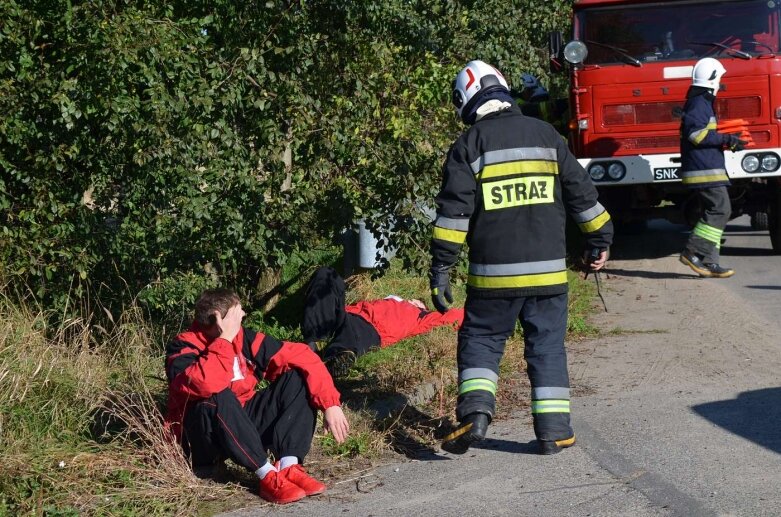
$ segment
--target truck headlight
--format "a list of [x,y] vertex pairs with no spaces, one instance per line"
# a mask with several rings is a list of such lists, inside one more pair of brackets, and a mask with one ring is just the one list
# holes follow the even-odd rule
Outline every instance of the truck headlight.
[[594,164],[589,167],[589,173],[593,181],[600,181],[604,178],[606,173],[606,169],[603,165],[599,164]]
[[577,40],[573,40],[566,44],[563,51],[565,60],[573,64],[580,64],[586,59],[588,52],[586,45],[582,42]]
[[619,162],[614,162],[609,165],[607,171],[607,175],[613,180],[617,181],[623,178],[626,172],[625,166]]
[[756,172],[760,167],[760,162],[759,158],[755,155],[747,155],[741,160],[741,165],[745,172],[751,173]]
[[774,154],[765,154],[761,160],[761,168],[765,171],[772,172],[778,169],[779,165],[779,157]]

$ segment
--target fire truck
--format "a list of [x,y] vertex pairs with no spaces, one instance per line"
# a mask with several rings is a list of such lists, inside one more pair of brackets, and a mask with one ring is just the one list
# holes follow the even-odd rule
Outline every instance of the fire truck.
[[694,224],[701,213],[695,197],[680,181],[680,118],[694,63],[705,56],[719,59],[727,70],[714,107],[719,121],[740,121],[753,143],[741,152],[725,151],[727,173],[731,180],[730,194],[734,217],[750,213],[754,229],[768,229],[774,251],[781,252],[781,0],[681,0],[675,1],[575,0],[573,4],[573,40],[565,45],[560,32],[550,36],[551,70],[562,71],[566,61],[570,72],[570,146],[600,192],[600,199],[619,224],[658,218]]

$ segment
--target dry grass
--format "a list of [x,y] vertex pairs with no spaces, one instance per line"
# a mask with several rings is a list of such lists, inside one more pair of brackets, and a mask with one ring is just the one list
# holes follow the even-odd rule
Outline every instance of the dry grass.
[[[226,500],[255,506],[260,501],[246,488],[254,486],[254,477],[228,462],[226,474],[217,482],[196,478],[179,448],[162,429],[160,412],[167,389],[163,374],[163,337],[155,334],[137,310],[128,310],[104,328],[86,319],[70,320],[57,329],[48,328],[46,314],[0,297],[0,516],[26,514],[91,515],[189,515],[227,509]],[[352,428],[351,439],[339,445],[318,426],[306,467],[330,485],[360,480],[359,473],[397,453],[413,457],[438,450],[436,443],[452,426],[456,397],[456,331],[444,327],[362,357],[348,378],[338,382]],[[518,331],[508,342],[501,367],[497,403],[499,419],[528,404],[529,388],[525,373],[522,337]],[[349,300],[381,298],[391,294],[428,301],[427,279],[413,278],[393,270],[379,280],[360,275],[350,280]],[[572,293],[569,340],[588,330],[589,286],[576,285]],[[463,304],[463,287],[456,287],[456,307]]]
[[71,320],[56,330],[48,329],[42,314],[0,299],[0,452],[0,493],[0,515],[33,514],[59,512],[86,515],[174,514],[191,515],[201,501],[226,497],[238,487],[205,482],[195,477],[178,447],[163,431],[157,398],[162,390],[161,382],[149,376],[150,372],[162,372],[162,359],[150,354],[151,337],[147,328],[130,312],[110,330],[94,326],[87,320]]

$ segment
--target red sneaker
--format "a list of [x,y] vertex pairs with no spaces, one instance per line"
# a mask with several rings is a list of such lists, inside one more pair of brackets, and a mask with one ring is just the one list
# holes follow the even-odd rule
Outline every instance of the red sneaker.
[[291,482],[288,482],[285,476],[275,471],[270,471],[264,478],[260,480],[259,495],[264,499],[270,502],[278,504],[287,504],[302,499],[307,495],[302,488]]
[[303,467],[299,464],[294,464],[287,468],[283,469],[280,473],[285,479],[299,487],[305,492],[306,496],[310,496],[320,494],[324,492],[326,488],[324,484],[318,481],[306,473]]

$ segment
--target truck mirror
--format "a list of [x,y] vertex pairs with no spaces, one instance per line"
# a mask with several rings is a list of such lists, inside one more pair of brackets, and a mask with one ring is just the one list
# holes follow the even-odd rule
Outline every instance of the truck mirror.
[[561,31],[553,31],[549,33],[549,57],[550,73],[558,73],[562,72],[564,67],[563,52],[563,39]]

